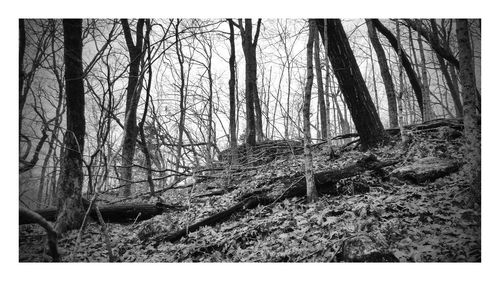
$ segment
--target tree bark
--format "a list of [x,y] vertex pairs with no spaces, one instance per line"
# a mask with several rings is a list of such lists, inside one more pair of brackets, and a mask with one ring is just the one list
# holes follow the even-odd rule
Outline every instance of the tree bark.
[[319,34],[314,23],[314,61],[316,73],[316,77],[318,93],[319,113],[320,117],[321,139],[328,139],[327,115],[326,113],[325,96],[323,82],[321,66],[320,54],[319,39]]
[[395,89],[391,74],[390,73],[385,54],[384,50],[379,40],[378,36],[371,20],[370,19],[366,19],[368,30],[369,37],[373,47],[377,56],[378,62],[380,69],[381,75],[384,82],[384,86],[386,91],[388,105],[389,123],[391,128],[398,127],[398,122],[397,105]]
[[[407,75],[416,97],[419,107],[421,114],[423,114],[423,109],[422,90],[419,81],[415,72],[407,55],[404,50],[401,49],[401,53],[402,64],[404,68]],[[375,28],[387,38],[389,42],[396,52],[396,53],[400,53],[398,41],[390,31],[377,19],[372,19],[372,22]]]
[[464,128],[466,141],[465,146],[465,158],[466,162],[464,171],[468,174],[468,178],[473,198],[476,202],[481,203],[481,131],[480,126],[481,118],[477,110],[476,87],[472,59],[471,45],[468,27],[468,21],[465,19],[456,19],[456,30],[459,49],[460,73],[461,82],[463,87],[462,96],[464,103]]
[[[25,75],[24,70],[24,58],[26,43],[26,37],[25,24],[24,19],[19,19],[19,83],[19,116],[21,117],[26,98],[26,95],[23,94],[23,87]],[[19,118],[19,130],[21,127],[22,118]]]
[[257,42],[260,31],[261,19],[258,20],[256,33],[254,39],[252,39],[252,19],[245,19],[245,25],[243,28],[243,23],[241,19],[239,19],[239,27],[242,39],[242,45],[246,63],[245,66],[245,82],[246,112],[247,116],[246,120],[247,126],[246,139],[246,143],[251,146],[255,145],[257,141],[263,141],[262,121],[262,117],[257,88],[257,73],[256,50]]
[[139,19],[137,23],[136,39],[136,43],[134,44],[131,33],[130,27],[127,19],[122,19],[121,22],[130,58],[128,83],[127,88],[125,113],[124,128],[124,133],[122,149],[122,162],[121,175],[123,183],[122,194],[124,196],[130,196],[132,188],[132,168],[136,145],[136,140],[138,135],[137,116],[137,108],[142,88],[141,81],[139,78],[140,66],[143,52],[143,33],[144,19]]
[[[339,19],[328,19],[327,23],[329,43],[328,50],[328,55],[341,89],[357,130],[360,135],[361,147],[368,148],[386,141],[387,137],[368,90],[364,81],[353,53],[350,47],[347,37]],[[324,20],[316,20],[318,28],[323,36],[324,24]]]
[[[422,80],[423,91],[422,95],[423,107],[424,108],[423,115],[423,121],[425,122],[430,120],[433,118],[433,114],[430,97],[430,91],[428,78],[427,73],[426,61],[425,54],[422,41],[422,37],[420,33],[419,33],[417,38],[421,60]],[[420,21],[420,25],[422,24]]]
[[399,126],[402,143],[404,145],[408,143],[408,136],[404,127],[405,123],[403,117],[403,94],[404,90],[403,83],[403,72],[402,70],[403,66],[403,62],[405,55],[403,54],[403,50],[401,46],[399,22],[396,22],[397,43],[398,57],[398,64],[399,86],[399,92],[397,98]]
[[235,37],[233,21],[230,19],[228,19],[230,30],[230,35],[229,39],[230,43],[230,49],[229,68],[230,72],[229,89],[230,116],[230,137],[231,159],[232,165],[237,164],[237,145],[236,122],[236,103],[235,80]]
[[[307,186],[307,201],[310,203],[317,201],[318,197],[314,180],[312,155],[310,146],[311,144],[310,119],[310,111],[311,93],[314,76],[313,73],[313,45],[316,37],[317,38],[318,33],[314,19],[309,19],[309,33],[306,50],[307,56],[307,74],[304,98],[303,115],[304,137],[304,161],[305,175]],[[319,56],[316,61],[317,63],[319,60]],[[319,42],[319,40],[315,42]]]
[[64,37],[65,88],[66,95],[67,117],[66,116],[67,128],[64,137],[64,144],[65,148],[62,160],[60,177],[58,184],[58,215],[55,228],[58,233],[63,233],[68,230],[77,229],[80,225],[82,221],[84,213],[81,196],[83,181],[83,172],[82,168],[85,131],[85,104],[83,78],[82,55],[82,19],[63,19]]

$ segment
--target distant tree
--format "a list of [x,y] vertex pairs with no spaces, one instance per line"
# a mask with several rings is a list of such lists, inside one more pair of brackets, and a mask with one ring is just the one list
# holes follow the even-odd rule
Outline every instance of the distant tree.
[[130,196],[131,194],[132,168],[136,145],[136,140],[138,135],[137,116],[137,109],[142,87],[142,82],[139,78],[140,66],[143,55],[143,35],[144,19],[137,20],[136,39],[135,45],[132,37],[131,30],[127,19],[122,19],[121,22],[130,59],[126,101],[124,127],[124,132],[122,150],[122,164],[121,175],[123,183],[122,192],[123,196]]
[[313,71],[313,49],[314,37],[318,34],[316,26],[315,20],[311,19],[309,21],[309,34],[307,44],[307,71],[305,91],[304,98],[303,115],[304,137],[304,148],[305,176],[307,188],[307,200],[309,203],[317,201],[318,196],[315,184],[313,169],[312,155],[310,146],[311,146],[310,117],[310,111],[311,93],[314,76]]
[[246,112],[247,116],[246,120],[247,126],[246,143],[252,146],[256,144],[256,141],[262,141],[263,137],[262,120],[262,116],[259,98],[257,88],[257,72],[256,49],[259,36],[261,23],[261,19],[258,20],[257,27],[253,40],[252,37],[252,19],[245,19],[245,24],[243,27],[243,22],[240,18],[238,21],[238,26],[240,30],[242,41],[242,45],[246,63],[245,78],[245,84]]
[[369,38],[377,56],[381,74],[386,92],[388,104],[389,123],[391,128],[399,127],[398,126],[397,103],[395,89],[391,74],[390,73],[385,53],[372,22],[370,19],[366,19],[368,31]]
[[[453,65],[449,68],[442,56],[439,52],[436,52],[436,56],[438,60],[440,68],[442,72],[447,85],[453,100],[454,105],[455,109],[455,117],[459,118],[463,117],[463,108],[458,87],[457,79],[455,69]],[[440,34],[437,24],[435,19],[430,19],[431,23],[432,33],[429,34]],[[449,43],[448,45],[447,45],[449,50]],[[452,78],[455,77],[455,80]]]
[[66,122],[67,124],[64,136],[64,152],[62,160],[60,177],[58,183],[58,213],[55,228],[58,233],[62,233],[68,230],[75,229],[79,227],[83,219],[84,211],[81,199],[83,180],[82,160],[83,155],[85,131],[85,105],[82,60],[82,19],[63,19],[64,39],[65,86],[67,111]]
[[477,202],[481,203],[481,118],[477,111],[478,106],[476,96],[476,89],[472,58],[471,43],[469,33],[468,20],[464,19],[456,19],[456,31],[459,50],[460,73],[461,83],[463,87],[462,94],[463,101],[465,136],[466,140],[464,152],[466,161],[464,169],[468,176],[470,187],[473,197]]
[[[365,148],[371,147],[386,141],[387,137],[368,90],[364,81],[344,30],[339,19],[327,19],[327,24],[329,44],[328,45],[328,55],[341,90],[350,112],[359,135],[361,144]],[[323,18],[315,21],[322,36],[325,24]]]
[[439,31],[437,34],[434,29],[431,31],[422,24],[422,20],[415,20],[407,19],[403,21],[413,29],[418,32],[418,34],[424,37],[434,51],[440,56],[448,61],[458,69],[460,64],[459,62],[453,53],[450,47],[442,42],[439,37]]

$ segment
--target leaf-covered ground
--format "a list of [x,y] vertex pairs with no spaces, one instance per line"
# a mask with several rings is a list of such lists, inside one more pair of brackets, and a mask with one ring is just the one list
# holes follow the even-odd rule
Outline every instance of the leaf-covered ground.
[[[162,197],[167,202],[189,206],[189,210],[166,213],[149,220],[130,225],[109,224],[108,228],[113,254],[120,262],[336,262],[344,240],[355,235],[365,234],[378,240],[402,262],[481,262],[481,221],[480,208],[470,202],[463,170],[422,185],[418,185],[392,178],[382,178],[372,171],[336,183],[351,190],[357,185],[370,186],[370,192],[363,194],[348,194],[340,196],[322,196],[315,204],[306,204],[303,198],[286,199],[267,206],[261,206],[235,215],[229,220],[213,227],[204,227],[173,243],[167,242],[156,245],[139,239],[149,233],[163,234],[177,230],[234,205],[239,196],[256,188],[287,189],[281,182],[272,180],[301,173],[303,168],[301,156],[289,155],[256,167],[247,167],[241,172],[230,176],[222,171],[211,180],[196,184],[189,189],[179,189],[166,192]],[[415,135],[412,144],[403,150],[397,143],[366,152],[352,151],[343,152],[337,159],[331,161],[323,149],[317,148],[314,154],[314,163],[316,172],[341,167],[358,159],[368,153],[373,153],[380,159],[402,159],[397,166],[386,168],[387,172],[427,156],[432,156],[462,160],[462,139],[446,140],[442,129],[437,132]],[[58,241],[63,261],[108,262],[108,254],[104,237],[98,224],[92,222],[84,231],[79,245],[75,248],[78,231],[70,232]],[[20,226],[19,261],[51,261],[45,251],[43,230],[35,225]],[[221,188],[226,192],[222,195],[200,197],[196,196]]]

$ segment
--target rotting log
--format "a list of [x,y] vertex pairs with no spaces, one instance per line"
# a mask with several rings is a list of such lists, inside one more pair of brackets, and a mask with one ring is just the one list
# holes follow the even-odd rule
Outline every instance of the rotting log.
[[[162,242],[174,242],[204,226],[212,226],[227,220],[233,215],[245,210],[251,209],[261,205],[266,205],[293,197],[302,197],[306,195],[306,185],[305,178],[299,175],[295,175],[286,180],[281,180],[286,186],[290,186],[284,191],[278,188],[269,190],[263,188],[241,196],[238,203],[227,209],[213,215],[189,226],[172,233],[161,234],[149,239],[144,240],[145,243],[152,241],[157,245]],[[380,171],[384,167],[391,166],[399,162],[398,160],[379,161],[373,154],[365,157],[353,164],[345,167],[322,172],[314,174],[317,190],[320,195],[324,194],[337,195],[345,194],[346,190],[338,189],[335,183],[342,179],[348,178],[359,175],[368,170]],[[365,188],[364,192],[368,192]]]
[[[171,205],[160,203],[154,204],[124,204],[104,206],[99,207],[100,212],[105,222],[110,223],[130,223],[130,222],[147,220],[168,210],[182,210],[187,208],[183,206]],[[33,211],[48,221],[55,221],[57,216],[57,208],[48,208]],[[24,217],[20,217],[19,224],[26,224],[33,223],[32,221]],[[97,216],[94,207],[90,214],[93,219],[97,220]],[[88,209],[88,202],[84,201],[84,207]]]
[[391,176],[397,177],[402,180],[407,180],[413,183],[422,184],[436,180],[438,178],[443,177],[451,173],[458,171],[461,165],[459,162],[451,159],[445,159],[434,157],[425,157],[427,158],[420,159],[409,165],[403,166],[398,168],[391,172]]

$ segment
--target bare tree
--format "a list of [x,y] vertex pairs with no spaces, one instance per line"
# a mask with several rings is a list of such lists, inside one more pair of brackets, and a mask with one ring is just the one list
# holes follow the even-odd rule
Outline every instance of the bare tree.
[[313,71],[313,51],[314,37],[318,34],[314,18],[309,20],[309,34],[307,44],[307,73],[304,100],[303,115],[304,137],[304,157],[305,175],[307,187],[307,199],[309,203],[317,201],[318,197],[314,179],[312,155],[310,147],[311,145],[310,120],[310,111],[311,93],[314,76]]
[[62,168],[59,180],[58,189],[58,214],[55,228],[58,233],[62,233],[68,230],[78,228],[83,220],[84,211],[81,198],[83,179],[82,161],[84,145],[85,129],[85,103],[83,79],[82,54],[82,19],[63,19],[64,37],[65,86],[66,97],[67,113],[66,121],[67,123],[67,129],[64,136],[64,142],[65,148],[61,166]]
[[460,73],[461,82],[463,87],[462,95],[464,103],[464,122],[466,143],[465,144],[465,155],[466,163],[464,170],[468,175],[470,190],[475,201],[481,203],[481,131],[480,127],[481,119],[477,109],[478,107],[476,97],[476,88],[473,67],[471,45],[469,33],[468,20],[464,19],[456,19],[456,30],[459,49]]
[[131,191],[132,171],[133,161],[135,153],[136,141],[138,135],[137,118],[137,109],[142,87],[142,82],[139,78],[140,66],[143,54],[143,35],[144,19],[137,20],[136,41],[134,45],[128,19],[122,19],[121,21],[130,59],[125,111],[124,130],[122,153],[122,164],[121,175],[123,183],[122,192],[123,196],[131,196]]
[[316,73],[316,77],[318,94],[319,112],[320,117],[321,139],[328,139],[328,130],[327,123],[328,125],[326,110],[325,99],[325,95],[322,76],[320,55],[319,38],[319,34],[314,23],[313,25],[309,27],[314,29],[314,61]]
[[229,39],[230,45],[230,50],[229,67],[230,71],[229,88],[230,115],[229,119],[230,121],[230,143],[232,159],[231,161],[232,165],[237,163],[237,146],[236,123],[236,104],[235,81],[235,40],[234,25],[232,20],[228,18],[228,22],[230,30],[230,35]]
[[389,29],[388,29],[377,19],[372,19],[372,22],[375,28],[386,37],[393,48],[398,54],[401,52],[402,65],[404,68],[416,97],[420,110],[421,114],[423,114],[423,107],[422,90],[417,76],[406,53],[401,47],[400,51],[400,45],[398,41],[394,36]]
[[398,127],[397,103],[393,80],[388,67],[386,58],[384,50],[379,40],[378,36],[374,27],[370,19],[366,19],[369,37],[378,59],[378,62],[386,93],[388,105],[389,123],[392,128]]
[[[328,54],[344,97],[359,135],[362,146],[366,148],[379,144],[388,138],[385,132],[360,71],[346,35],[341,23],[340,19],[329,19],[326,24],[328,29],[329,46],[328,47]],[[325,24],[323,20],[316,20],[319,31],[323,34]]]
[[[420,33],[418,33],[417,41],[419,46],[419,50],[421,59],[422,81],[422,86],[423,90],[422,95],[423,109],[423,121],[428,121],[432,119],[433,115],[430,97],[430,93],[429,80],[427,70],[425,54],[422,41],[422,37]],[[421,21],[419,21],[419,25],[423,25]]]
[[245,89],[247,124],[246,143],[251,146],[255,145],[257,141],[262,141],[264,137],[262,126],[262,116],[259,97],[257,90],[257,73],[256,50],[261,24],[261,19],[258,20],[255,34],[252,40],[252,19],[245,19],[245,24],[243,27],[243,22],[240,18],[238,21],[238,26],[240,30],[242,41],[243,50],[246,62],[245,81],[246,88]]

